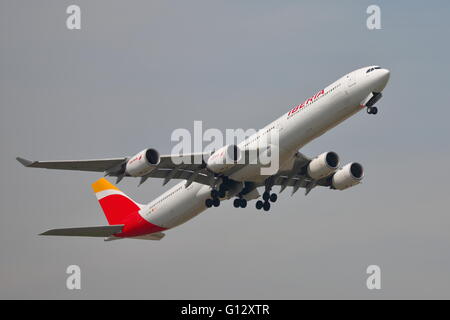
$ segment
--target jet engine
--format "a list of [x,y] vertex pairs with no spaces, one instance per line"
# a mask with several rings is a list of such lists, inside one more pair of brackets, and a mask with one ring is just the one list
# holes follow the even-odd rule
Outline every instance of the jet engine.
[[158,152],[154,149],[149,148],[142,151],[130,158],[126,164],[125,169],[125,173],[130,176],[135,177],[140,177],[146,175],[152,171],[156,168],[160,161],[160,156]]
[[329,152],[323,153],[312,160],[309,164],[307,168],[307,172],[310,177],[317,180],[327,177],[334,173],[338,168],[339,163],[339,159],[338,155],[334,152]]
[[335,173],[332,178],[331,185],[332,189],[343,190],[348,188],[360,183],[363,177],[363,168],[361,164],[354,162],[346,165]]
[[236,145],[228,145],[219,149],[212,154],[209,158],[207,162],[207,168],[215,173],[222,173],[227,170],[234,166],[240,160],[242,156],[241,151]]

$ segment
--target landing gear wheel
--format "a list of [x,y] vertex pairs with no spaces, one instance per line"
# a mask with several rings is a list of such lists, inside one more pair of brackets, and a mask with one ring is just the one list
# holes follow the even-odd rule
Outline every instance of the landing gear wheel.
[[259,200],[256,202],[256,209],[260,210],[261,209],[262,209],[264,204],[263,201]]
[[247,205],[247,200],[242,198],[236,198],[233,202],[234,207],[237,208],[245,208]]
[[264,201],[268,201],[270,197],[270,193],[266,191],[264,192],[262,197]]
[[220,198],[224,198],[226,194],[225,190],[220,190],[218,193],[218,195]]
[[213,200],[211,199],[206,199],[205,202],[206,207],[209,208],[213,206]]
[[367,113],[370,114],[374,114],[374,115],[378,113],[378,108],[374,106],[372,107],[367,107]]
[[271,206],[269,202],[264,202],[263,207],[264,211],[269,211],[270,210],[270,206]]
[[275,202],[277,201],[277,194],[273,193],[270,195],[270,201],[274,203]]
[[214,207],[218,207],[220,204],[220,200],[218,198],[214,198],[212,201],[212,202],[214,206]]

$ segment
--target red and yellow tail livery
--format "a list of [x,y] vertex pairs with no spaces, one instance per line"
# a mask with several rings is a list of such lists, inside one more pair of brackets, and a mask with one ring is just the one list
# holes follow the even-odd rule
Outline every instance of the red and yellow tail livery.
[[103,211],[110,225],[123,224],[133,216],[137,214],[142,207],[143,206],[135,202],[107,180],[105,178],[101,178],[92,184],[92,188]]
[[40,235],[70,236],[95,237],[105,237],[109,240],[124,238],[136,238],[152,240],[159,240],[165,235],[160,232],[167,229],[151,223],[146,219],[146,206],[137,203],[103,177],[92,184],[92,188],[109,224],[108,226],[101,226],[76,228],[54,229],[43,233]]

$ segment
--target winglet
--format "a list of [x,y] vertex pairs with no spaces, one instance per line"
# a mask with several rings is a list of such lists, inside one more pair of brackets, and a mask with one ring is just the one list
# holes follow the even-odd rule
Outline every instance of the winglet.
[[20,157],[16,157],[16,160],[22,164],[23,166],[28,167],[32,164],[34,163],[34,161],[28,160]]

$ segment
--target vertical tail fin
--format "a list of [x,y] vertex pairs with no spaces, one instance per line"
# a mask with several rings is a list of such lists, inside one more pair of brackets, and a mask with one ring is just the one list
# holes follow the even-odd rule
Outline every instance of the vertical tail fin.
[[138,212],[141,209],[142,205],[135,202],[107,180],[105,178],[101,178],[92,184],[92,187],[95,193],[99,203],[110,225],[124,224],[127,218],[130,214]]

